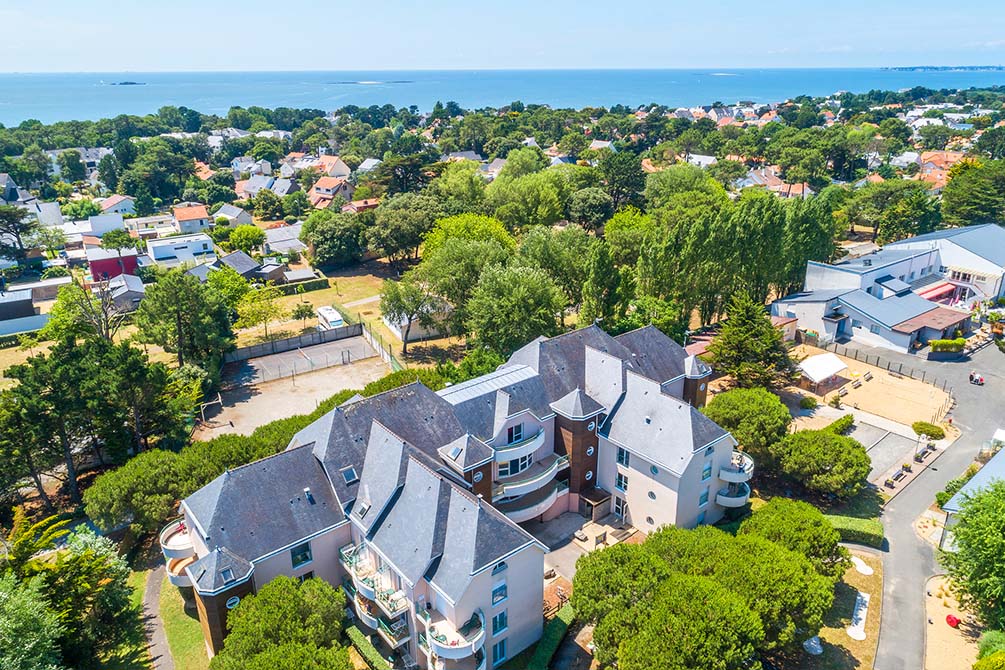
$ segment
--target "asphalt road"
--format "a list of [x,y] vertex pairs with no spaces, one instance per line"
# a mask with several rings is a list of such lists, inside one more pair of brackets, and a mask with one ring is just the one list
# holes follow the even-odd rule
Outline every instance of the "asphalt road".
[[[969,362],[942,363],[928,362],[914,356],[863,347],[862,351],[933,372],[939,379],[949,379],[958,403],[952,414],[954,422],[962,431],[961,437],[887,505],[882,515],[888,546],[884,556],[884,593],[880,637],[875,670],[921,670],[924,666],[924,636],[927,625],[924,603],[925,584],[929,577],[940,572],[935,548],[915,534],[912,524],[932,503],[937,492],[943,489],[947,481],[962,474],[997,428],[1005,426],[1005,414],[1001,398],[1005,385],[1005,356],[993,345],[976,354]],[[979,370],[987,380],[984,388],[968,384],[968,376],[971,369]]]

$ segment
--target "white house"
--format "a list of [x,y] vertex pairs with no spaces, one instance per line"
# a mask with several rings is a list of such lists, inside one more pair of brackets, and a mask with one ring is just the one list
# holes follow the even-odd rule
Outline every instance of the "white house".
[[147,254],[152,261],[159,266],[168,268],[184,265],[198,265],[215,262],[217,258],[212,240],[204,232],[157,239],[147,240]]
[[234,225],[253,224],[253,219],[250,213],[243,209],[230,204],[225,204],[213,214],[214,221],[220,218],[224,218],[228,220],[228,225]]
[[103,213],[109,214],[135,215],[135,199],[129,196],[115,194],[102,200],[99,204]]
[[197,204],[192,205],[176,206],[172,209],[175,226],[179,232],[187,234],[194,233],[204,230],[212,226],[212,222],[205,205]]

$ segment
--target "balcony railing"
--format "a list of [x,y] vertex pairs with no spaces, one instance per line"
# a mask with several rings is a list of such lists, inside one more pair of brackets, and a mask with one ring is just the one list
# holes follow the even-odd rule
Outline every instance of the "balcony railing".
[[495,461],[501,463],[516,459],[535,452],[544,444],[546,438],[544,429],[542,428],[529,437],[519,441],[508,444],[495,447]]
[[474,613],[467,622],[459,628],[455,628],[453,624],[434,611],[434,622],[430,630],[428,640],[434,653],[441,658],[454,660],[470,657],[483,646],[486,632],[484,618],[480,611]]
[[391,622],[387,621],[384,617],[380,617],[378,621],[378,633],[391,648],[396,648],[407,641],[410,635],[407,622],[402,620]]
[[403,591],[396,589],[392,587],[384,588],[378,585],[376,592],[376,601],[389,617],[395,617],[408,610],[408,601]]
[[348,572],[354,567],[361,549],[361,545],[355,545],[351,543],[343,546],[339,549],[339,559]]
[[162,553],[166,559],[184,558],[195,555],[195,550],[187,527],[184,518],[180,518],[166,525],[158,535]]
[[540,487],[552,479],[557,472],[569,464],[569,457],[565,455],[559,456],[555,455],[550,462],[542,461],[531,466],[533,471],[522,476],[516,476],[512,478],[507,478],[499,483],[494,489],[494,498],[526,494]]
[[192,555],[187,557],[170,559],[167,563],[166,570],[169,582],[175,586],[182,587],[191,587],[192,583],[185,568],[197,561],[197,556]]
[[376,605],[373,601],[366,598],[361,594],[357,594],[355,601],[357,615],[361,622],[371,629],[378,629],[379,625],[378,617],[379,613]]
[[496,451],[506,451],[519,448],[528,444],[541,437],[544,431],[543,428],[540,429],[532,435],[524,439],[505,445],[496,448]]
[[749,500],[750,490],[749,485],[745,483],[733,484],[720,490],[716,496],[716,501],[720,506],[730,508],[736,508],[745,506]]
[[418,644],[420,648],[424,651],[428,653],[430,650],[429,644],[425,634],[420,632],[418,635]]
[[560,495],[568,491],[568,484],[564,482],[553,482],[514,500],[503,502],[493,502],[494,506],[511,520],[517,523],[522,523],[542,514],[552,506]]
[[749,481],[752,478],[754,470],[754,460],[748,455],[739,451],[734,451],[732,454],[730,464],[720,468],[719,478],[723,481],[730,483],[741,483]]

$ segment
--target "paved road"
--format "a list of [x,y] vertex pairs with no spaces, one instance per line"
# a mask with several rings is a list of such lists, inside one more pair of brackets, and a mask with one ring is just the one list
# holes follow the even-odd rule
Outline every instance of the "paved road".
[[[940,379],[948,379],[954,388],[957,406],[953,412],[954,424],[963,429],[960,439],[906,487],[885,509],[882,517],[888,542],[888,549],[884,556],[884,596],[880,637],[875,670],[919,670],[923,668],[925,627],[924,591],[926,579],[940,571],[933,547],[915,534],[912,524],[932,503],[936,494],[949,479],[959,476],[974,459],[984,441],[988,440],[997,428],[1005,425],[1000,397],[1005,385],[1005,356],[992,345],[976,354],[971,362],[939,363],[925,361],[917,357],[883,350],[861,347],[864,352],[932,372]],[[988,382],[985,387],[971,386],[967,380],[970,369],[978,369]]]
[[148,647],[154,670],[175,670],[174,662],[167,641],[162,620],[159,615],[159,598],[165,570],[165,566],[162,564],[148,574],[142,605],[145,631],[148,641]]

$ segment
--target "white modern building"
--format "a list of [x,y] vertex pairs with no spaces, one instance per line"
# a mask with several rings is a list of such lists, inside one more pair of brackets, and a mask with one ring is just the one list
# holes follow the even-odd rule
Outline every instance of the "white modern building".
[[183,265],[198,265],[215,262],[217,258],[212,240],[205,233],[189,234],[156,239],[147,240],[147,255],[156,264],[163,267],[175,267]]

